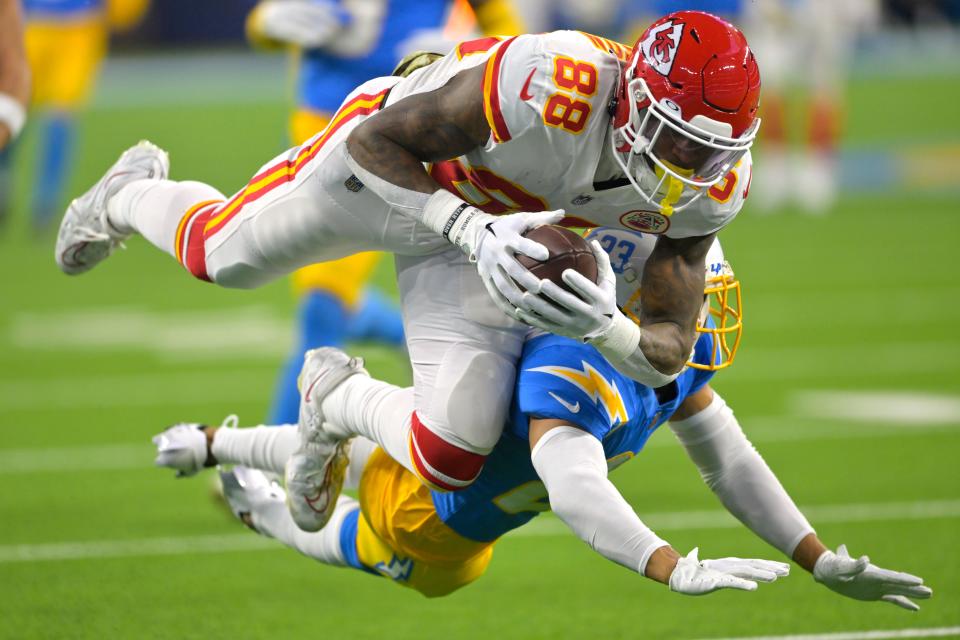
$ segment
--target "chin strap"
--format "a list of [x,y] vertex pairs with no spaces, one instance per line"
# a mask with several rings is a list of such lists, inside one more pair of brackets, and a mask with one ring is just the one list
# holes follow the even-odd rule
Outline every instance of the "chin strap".
[[[679,200],[684,188],[684,182],[671,175],[666,175],[665,186],[665,196],[659,203],[660,213],[668,217],[674,213],[674,206]],[[665,171],[658,166],[655,166],[655,172],[658,178],[664,178]]]

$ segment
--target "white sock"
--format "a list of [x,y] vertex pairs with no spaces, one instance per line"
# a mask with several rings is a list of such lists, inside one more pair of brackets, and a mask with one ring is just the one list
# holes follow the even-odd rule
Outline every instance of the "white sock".
[[276,498],[264,500],[254,505],[250,515],[254,526],[264,535],[272,537],[303,554],[325,564],[336,566],[347,566],[341,549],[340,532],[345,516],[359,508],[359,503],[354,499],[347,496],[340,496],[331,519],[323,529],[318,532],[305,532],[298,528],[291,516],[284,501]]
[[221,428],[216,431],[211,448],[214,457],[222,464],[235,464],[283,475],[286,461],[299,445],[300,441],[295,424],[281,426],[261,426],[250,428]]
[[201,202],[226,199],[221,192],[206,184],[192,181],[177,182],[166,180],[145,179],[132,182],[119,191],[107,202],[107,220],[118,231],[125,234],[138,233],[157,247],[175,256],[175,241],[177,229],[183,217],[190,208]]
[[[211,449],[218,463],[239,465],[279,474],[283,474],[286,461],[300,443],[296,425],[268,426],[263,425],[250,428],[219,428],[215,434]],[[344,489],[357,489],[365,466],[369,457],[377,447],[375,443],[363,437],[355,437],[350,447],[349,460],[344,482]]]
[[409,440],[414,402],[413,389],[399,387],[362,375],[355,375],[348,378],[323,400],[321,407],[325,420],[324,430],[340,438],[362,436],[376,443],[401,465],[416,474],[409,452]]

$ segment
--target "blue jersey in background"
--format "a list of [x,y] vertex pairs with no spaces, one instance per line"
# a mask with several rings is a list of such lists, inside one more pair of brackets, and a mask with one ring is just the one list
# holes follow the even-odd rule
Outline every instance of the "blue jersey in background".
[[386,4],[382,20],[382,29],[373,47],[363,56],[352,58],[338,57],[322,49],[306,50],[302,54],[298,91],[298,105],[317,111],[334,113],[345,97],[361,83],[371,78],[390,75],[399,60],[397,45],[417,31],[442,27],[451,3],[447,0],[383,0]]
[[75,14],[85,14],[101,10],[103,7],[103,0],[23,0],[23,6],[24,10],[28,15],[35,14],[58,16],[67,16]]

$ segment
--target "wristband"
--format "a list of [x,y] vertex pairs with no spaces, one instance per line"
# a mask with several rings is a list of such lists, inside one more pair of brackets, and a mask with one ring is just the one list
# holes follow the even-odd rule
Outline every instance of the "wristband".
[[460,198],[445,190],[441,189],[432,194],[428,199],[423,209],[423,224],[446,239],[472,257],[476,249],[473,238],[476,234],[468,233],[472,229],[471,222],[475,224],[478,217],[489,216]]
[[15,139],[23,129],[27,118],[26,110],[20,102],[8,94],[0,93],[0,123],[5,124],[10,132],[11,140]]

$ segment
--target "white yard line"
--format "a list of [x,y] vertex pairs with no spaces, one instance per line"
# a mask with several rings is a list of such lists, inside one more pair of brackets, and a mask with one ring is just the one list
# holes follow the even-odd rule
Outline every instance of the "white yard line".
[[810,417],[870,423],[895,423],[907,425],[946,424],[960,424],[960,396],[919,392],[867,390],[850,391],[826,390],[797,392],[791,400],[793,413]]
[[875,630],[810,634],[802,634],[767,636],[747,636],[724,638],[712,638],[703,640],[883,640],[888,639],[911,638],[953,637],[960,636],[960,625],[951,627],[913,628],[894,630]]
[[[281,547],[273,541],[250,534],[227,534],[123,540],[99,540],[33,544],[0,545],[0,564],[81,559],[253,551]],[[802,509],[814,523],[826,523],[955,518],[960,516],[960,500],[853,504],[810,506]],[[687,530],[724,529],[742,526],[723,510],[645,513],[643,518],[657,530]],[[567,528],[555,517],[542,515],[531,523],[511,533],[509,537],[549,537],[569,534]]]
[[29,380],[0,381],[0,411],[98,409],[131,407],[192,406],[241,401],[250,397],[251,392],[260,391],[265,396],[272,392],[276,371],[265,368],[239,370],[225,367],[220,370],[98,376],[78,376],[49,379],[45,381]]
[[91,541],[0,546],[0,563],[51,561],[92,558],[104,558],[191,554],[196,553],[207,554],[240,551],[250,551],[277,548],[276,543],[270,539],[251,534],[235,534],[153,538],[136,540],[95,540]]
[[[227,534],[123,540],[99,540],[33,544],[0,545],[0,564],[11,563],[160,555],[203,554],[260,550],[280,547],[276,542],[250,534]],[[826,505],[803,507],[805,514],[815,523],[828,523],[955,518],[960,517],[960,500]],[[687,530],[724,529],[742,526],[723,510],[644,513],[644,519],[658,530]],[[509,537],[549,537],[569,534],[567,528],[555,517],[544,515],[511,533]]]
[[114,470],[147,469],[156,452],[148,442],[136,444],[119,444],[36,449],[18,449],[0,450],[0,475],[8,474]]

